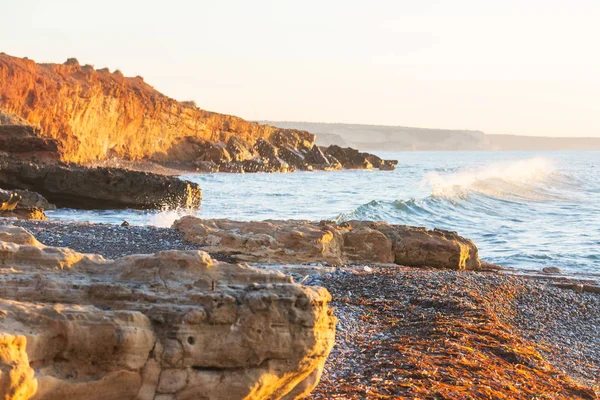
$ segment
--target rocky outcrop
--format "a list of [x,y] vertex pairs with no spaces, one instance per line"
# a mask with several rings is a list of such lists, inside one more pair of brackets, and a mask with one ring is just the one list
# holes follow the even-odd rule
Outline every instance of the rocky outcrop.
[[0,189],[0,217],[4,217],[22,219],[30,219],[43,220],[47,219],[43,209],[51,209],[55,207],[39,194],[27,190],[7,191]]
[[12,191],[0,189],[0,202],[5,202],[9,200],[14,194],[18,195],[19,199],[18,203],[15,208],[39,208],[47,210],[52,210],[57,209],[55,205],[51,203],[45,198],[38,193],[27,190],[14,190]]
[[115,168],[90,168],[72,165],[59,164],[55,165],[29,162],[0,158],[0,188],[9,189],[34,190],[59,207],[88,208],[141,208],[176,207],[198,208],[201,200],[201,191],[197,184],[179,179],[175,177]]
[[21,118],[13,114],[0,110],[0,152],[11,155],[13,157],[17,158],[43,162],[54,162],[60,159],[59,149],[57,140],[47,137],[42,136],[40,128],[29,124]]
[[456,270],[477,270],[481,268],[477,247],[473,242],[460,236],[456,232],[416,227],[390,225],[382,222],[351,221],[338,224],[331,221],[322,221],[318,223],[306,221],[288,221],[240,222],[221,219],[213,220],[205,220],[190,216],[186,216],[176,221],[173,226],[184,233],[187,240],[203,245],[205,250],[212,253],[223,254],[242,261],[268,263],[289,263],[326,262],[339,265],[351,263],[394,263],[407,266],[444,268]]
[[[310,168],[302,158],[315,147],[315,136],[307,132],[290,129],[283,129],[246,121],[237,117],[205,111],[188,102],[179,102],[158,92],[140,77],[126,78],[119,72],[111,73],[106,69],[95,70],[91,65],[81,66],[76,59],[70,59],[63,64],[37,64],[31,60],[0,54],[0,108],[17,115],[39,128],[44,136],[41,140],[37,133],[29,132],[27,140],[44,149],[58,147],[61,161],[83,164],[109,159],[144,160],[163,162],[195,162],[200,170],[215,170],[232,172],[285,171]],[[281,150],[281,156],[275,155],[276,151],[257,155],[257,150],[265,148],[265,141]],[[22,140],[10,145],[20,151],[28,148]],[[300,159],[292,162],[284,157],[296,154]],[[225,148],[230,155],[212,147],[210,143],[216,143],[217,148]],[[332,169],[328,163],[320,169]],[[16,121],[5,118],[10,125]]]
[[299,286],[281,273],[262,271],[246,266],[216,262],[202,251],[166,251],[151,255],[139,255],[108,261],[99,256],[79,254],[69,249],[46,247],[21,228],[0,226],[0,396],[5,399],[117,400],[136,399],[292,399],[304,397],[317,384],[326,358],[333,346],[335,319],[327,305],[331,298],[324,288]]

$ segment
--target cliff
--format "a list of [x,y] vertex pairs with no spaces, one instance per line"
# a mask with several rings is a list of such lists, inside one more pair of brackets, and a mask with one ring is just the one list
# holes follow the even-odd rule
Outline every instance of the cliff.
[[232,135],[253,143],[259,138],[269,138],[280,129],[246,121],[238,117],[205,111],[187,103],[181,103],[162,94],[149,85],[141,77],[127,78],[118,71],[111,73],[106,69],[95,70],[91,65],[81,66],[76,59],[70,59],[63,64],[39,64],[29,59],[0,54],[0,108],[15,114],[40,127],[43,134],[59,141],[63,160],[82,163],[113,157],[133,160],[152,159],[166,161],[171,160],[194,159],[195,155],[189,145],[190,138],[226,142]]
[[35,125],[23,133],[5,132],[5,141],[20,152],[30,148],[29,143],[56,144],[59,161],[86,164],[107,160],[152,161],[177,164],[184,169],[194,168],[204,172],[285,172],[297,170],[356,168],[394,169],[395,162],[389,162],[369,154],[337,146],[322,148],[315,146],[315,135],[305,131],[278,128],[246,121],[238,117],[205,111],[188,102],[179,102],[158,92],[140,77],[126,78],[118,71],[111,73],[107,68],[96,70],[90,65],[81,66],[76,59],[70,59],[63,64],[38,64],[31,60],[0,54],[0,115],[17,115],[0,122],[8,127],[16,124],[15,118],[22,118],[18,125],[28,124]]

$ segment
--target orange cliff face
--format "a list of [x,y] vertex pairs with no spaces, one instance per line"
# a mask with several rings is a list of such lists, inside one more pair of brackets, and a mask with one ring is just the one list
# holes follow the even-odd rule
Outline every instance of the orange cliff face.
[[[31,60],[0,54],[0,109],[14,113],[24,118],[30,123],[41,127],[43,135],[57,139],[63,161],[86,163],[109,158],[119,158],[133,160],[149,159],[158,161],[193,160],[198,156],[195,144],[203,140],[225,142],[232,136],[237,136],[252,144],[260,138],[269,139],[274,133],[287,130],[249,122],[237,117],[201,110],[194,106],[179,102],[160,93],[144,82],[142,77],[126,78],[118,71],[111,73],[106,69],[95,70],[91,65],[80,66],[76,59],[69,59],[65,64],[38,64]],[[300,134],[314,143],[314,134],[289,130]]]

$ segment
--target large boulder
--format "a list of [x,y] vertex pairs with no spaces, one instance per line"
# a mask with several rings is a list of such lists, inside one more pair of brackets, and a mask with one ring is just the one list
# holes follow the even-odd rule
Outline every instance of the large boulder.
[[201,191],[198,185],[175,177],[116,168],[91,168],[64,164],[54,165],[33,163],[4,159],[0,163],[0,186],[6,189],[17,189],[32,190],[39,193],[55,204],[60,207],[87,208],[144,208],[179,207],[198,208],[201,200]]
[[481,267],[477,248],[473,242],[453,232],[415,227],[390,225],[382,222],[351,221],[338,224],[331,221],[312,222],[308,221],[282,221],[270,220],[259,222],[241,222],[222,219],[200,219],[189,215],[176,221],[173,226],[184,233],[187,240],[200,244],[209,252],[223,254],[242,261],[268,263],[288,263],[327,262],[339,265],[351,263],[394,263],[407,266],[443,268],[458,270],[477,270]]
[[214,399],[293,399],[305,396],[318,382],[325,360],[333,345],[336,319],[328,305],[331,297],[324,288],[300,286],[281,273],[258,270],[245,265],[218,262],[202,251],[166,251],[151,255],[135,255],[113,261],[97,256],[80,254],[68,249],[45,247],[21,228],[0,226],[0,397],[7,399],[73,400]]

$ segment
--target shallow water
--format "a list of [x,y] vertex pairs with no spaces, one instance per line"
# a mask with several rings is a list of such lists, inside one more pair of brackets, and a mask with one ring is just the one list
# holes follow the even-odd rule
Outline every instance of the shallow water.
[[[557,266],[569,272],[600,273],[600,152],[423,152],[377,153],[386,158],[399,159],[396,171],[299,172],[290,174],[192,174],[183,177],[201,184],[204,200],[198,215],[205,218],[227,218],[240,220],[295,219],[382,220],[387,222],[450,229],[474,240],[480,250],[481,257],[491,262],[518,268],[540,268],[546,266]],[[157,211],[120,210],[116,211],[88,211],[63,209],[47,212],[52,219],[118,223],[125,219],[136,225],[168,226],[184,212],[175,210]]]

